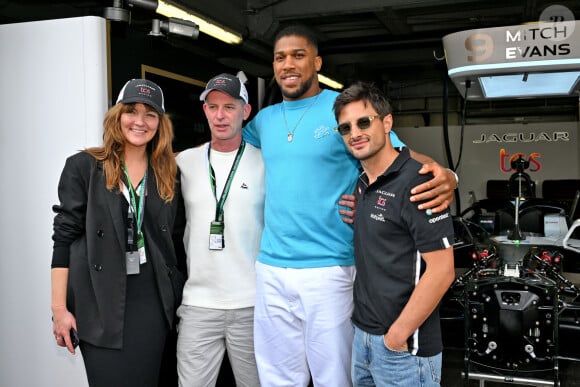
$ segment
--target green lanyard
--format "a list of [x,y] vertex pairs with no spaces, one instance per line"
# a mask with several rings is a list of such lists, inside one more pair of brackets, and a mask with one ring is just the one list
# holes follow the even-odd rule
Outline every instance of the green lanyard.
[[145,199],[145,190],[147,179],[148,167],[139,188],[139,196],[140,198],[139,205],[137,208],[135,192],[132,185],[126,165],[123,162],[123,167],[127,181],[128,185],[128,189],[130,196],[130,202],[129,211],[133,212],[136,216],[137,238],[138,244],[143,238],[141,230],[143,219],[143,214]]
[[229,173],[220,198],[219,201],[217,200],[216,189],[216,182],[215,173],[210,161],[210,156],[211,144],[208,144],[208,148],[207,159],[209,167],[210,181],[212,191],[216,200],[216,210],[215,221],[219,222],[223,222],[224,214],[223,210],[227,196],[228,196],[231,184],[245,148],[245,141],[242,140],[239,148]]

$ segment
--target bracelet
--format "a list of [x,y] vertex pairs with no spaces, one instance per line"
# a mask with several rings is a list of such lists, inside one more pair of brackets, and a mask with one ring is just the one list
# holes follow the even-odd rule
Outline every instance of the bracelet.
[[456,172],[454,171],[449,168],[448,167],[449,171],[451,171],[453,173],[456,180],[456,188],[458,187],[459,183],[459,178]]

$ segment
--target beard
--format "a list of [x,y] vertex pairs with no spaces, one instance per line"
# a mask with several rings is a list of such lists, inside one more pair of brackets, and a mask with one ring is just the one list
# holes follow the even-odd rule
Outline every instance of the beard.
[[298,89],[294,90],[287,90],[282,87],[280,87],[283,97],[290,99],[297,99],[303,96],[311,87],[314,81],[314,76],[316,76],[318,76],[316,74],[312,77],[310,78],[300,85]]

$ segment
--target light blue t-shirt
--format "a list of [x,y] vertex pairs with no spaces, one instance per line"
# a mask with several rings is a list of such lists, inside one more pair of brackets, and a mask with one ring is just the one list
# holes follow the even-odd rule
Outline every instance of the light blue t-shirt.
[[[244,137],[247,142],[261,148],[266,172],[265,224],[258,261],[265,264],[278,267],[305,268],[352,265],[354,261],[352,226],[343,222],[340,215],[338,202],[342,194],[352,194],[359,172],[360,164],[348,151],[341,136],[332,129],[337,125],[332,108],[338,93],[324,89],[318,96],[295,101],[286,101],[264,108],[244,128]],[[391,141],[394,147],[404,146],[392,130]],[[288,141],[288,132],[293,132],[292,142]]]

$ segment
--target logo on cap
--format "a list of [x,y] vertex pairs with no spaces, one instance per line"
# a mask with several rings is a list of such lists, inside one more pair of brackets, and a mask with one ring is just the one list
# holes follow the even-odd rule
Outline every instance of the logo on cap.
[[209,93],[214,90],[218,90],[223,92],[229,95],[234,98],[243,100],[246,103],[248,103],[248,94],[246,89],[244,85],[239,78],[235,76],[230,74],[225,73],[214,77],[207,84],[205,89],[200,96],[200,100],[204,101]]
[[118,96],[117,103],[143,103],[148,105],[155,109],[160,114],[164,114],[165,112],[163,92],[157,84],[151,81],[144,79],[132,79],[125,84]]

